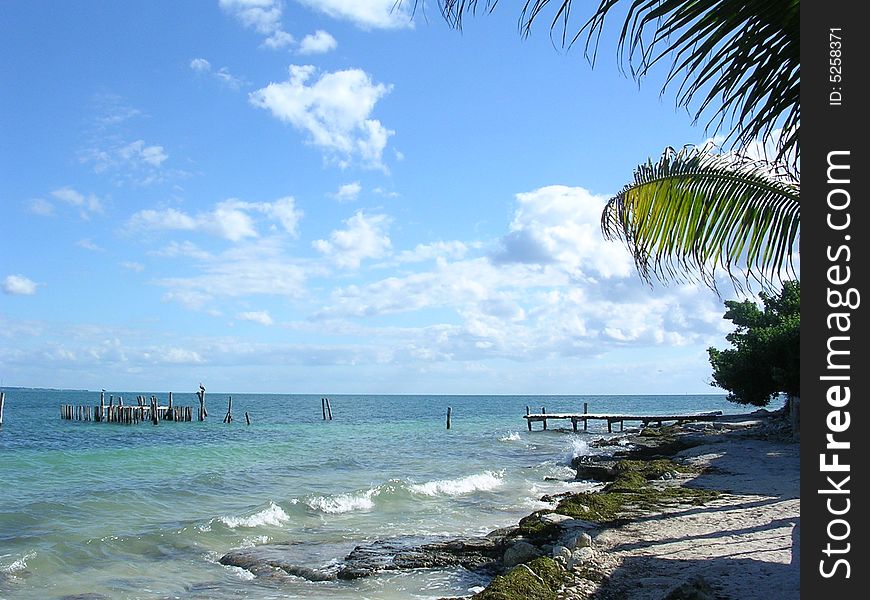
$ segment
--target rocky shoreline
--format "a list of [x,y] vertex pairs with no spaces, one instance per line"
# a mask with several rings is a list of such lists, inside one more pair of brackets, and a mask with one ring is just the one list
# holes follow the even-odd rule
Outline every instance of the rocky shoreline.
[[[741,423],[711,423],[647,428],[637,433],[596,441],[592,445],[613,447],[611,452],[574,459],[577,479],[604,483],[600,490],[541,498],[556,503],[555,508],[539,510],[520,520],[517,526],[494,531],[483,537],[468,537],[432,542],[409,537],[379,541],[355,547],[339,564],[327,569],[316,569],[292,563],[292,548],[287,544],[268,544],[231,551],[220,558],[221,564],[244,568],[259,578],[278,580],[288,577],[302,577],[313,581],[344,580],[370,576],[381,571],[454,567],[459,566],[492,578],[488,587],[472,596],[476,600],[524,600],[608,598],[607,585],[620,562],[602,548],[607,532],[657,513],[704,506],[717,500],[723,492],[693,484],[701,474],[714,467],[690,460],[686,453],[734,430],[746,435],[786,439],[790,434],[781,414],[760,411]],[[671,590],[658,598],[670,600],[716,598],[707,582],[697,577],[689,581],[673,581]]]

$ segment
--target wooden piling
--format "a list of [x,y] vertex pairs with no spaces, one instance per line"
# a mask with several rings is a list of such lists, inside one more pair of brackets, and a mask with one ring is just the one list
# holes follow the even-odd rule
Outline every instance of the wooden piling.
[[327,420],[326,413],[326,400],[323,396],[321,399],[322,411],[322,416],[323,420]]
[[233,397],[229,396],[228,401],[228,406],[227,413],[223,421],[225,423],[229,424],[231,423],[233,419],[232,414],[232,398]]
[[167,420],[175,421],[173,407],[173,394],[170,390],[169,394],[168,405],[168,409],[166,414]]
[[5,403],[5,392],[0,392],[0,426],[2,426],[3,422],[3,418]]
[[333,418],[331,408],[331,404],[329,399],[327,396],[326,401],[326,407],[328,418],[331,421]]
[[245,415],[247,425],[249,425],[251,424],[249,415],[247,411],[246,410]]
[[207,416],[207,413],[205,405],[205,388],[200,383],[199,390],[197,396],[199,400],[200,405],[199,414],[199,421],[204,421]]
[[447,408],[446,427],[448,431],[451,427],[452,407],[448,406]]
[[[531,421],[530,419],[527,419],[527,424],[529,432],[530,431],[532,430]],[[531,414],[530,412],[530,408],[527,404],[526,409],[526,414],[527,416]]]
[[[547,420],[545,417],[542,422],[543,426],[543,429],[546,430],[547,428]],[[542,405],[541,410],[541,414],[546,414],[546,409]]]

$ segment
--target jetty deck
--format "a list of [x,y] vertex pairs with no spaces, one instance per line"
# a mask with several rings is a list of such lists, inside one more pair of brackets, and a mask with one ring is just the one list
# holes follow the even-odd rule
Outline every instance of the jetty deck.
[[584,432],[588,429],[588,421],[606,421],[608,433],[612,433],[614,424],[618,423],[622,432],[625,421],[641,423],[644,427],[652,423],[660,425],[671,422],[680,423],[695,421],[708,421],[713,420],[722,415],[722,411],[715,411],[691,414],[639,415],[592,413],[548,413],[544,412],[538,413],[530,413],[527,406],[527,412],[524,416],[527,422],[528,430],[532,431],[532,422],[542,422],[543,430],[547,429],[548,420],[570,420],[574,431],[578,431],[578,424],[582,422]]

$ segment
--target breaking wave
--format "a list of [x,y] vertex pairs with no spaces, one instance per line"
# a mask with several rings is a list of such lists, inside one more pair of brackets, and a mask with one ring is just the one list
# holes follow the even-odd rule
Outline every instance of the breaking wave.
[[249,516],[222,516],[217,519],[227,526],[234,529],[239,527],[252,528],[265,525],[272,526],[278,526],[284,523],[290,519],[289,515],[278,505],[270,501],[268,506],[264,509]]
[[420,484],[413,484],[409,486],[410,491],[419,494],[430,496],[446,495],[451,496],[465,495],[477,491],[490,491],[502,485],[505,471],[488,471],[459,478],[453,479],[436,480]]

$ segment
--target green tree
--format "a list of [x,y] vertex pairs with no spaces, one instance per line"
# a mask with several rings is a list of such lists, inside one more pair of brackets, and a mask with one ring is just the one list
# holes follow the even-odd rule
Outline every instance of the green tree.
[[[727,139],[731,140],[735,154],[716,154],[704,149],[666,150],[657,163],[650,161],[635,170],[634,181],[608,202],[602,214],[602,230],[606,238],[622,240],[633,254],[640,275],[649,281],[653,275],[664,281],[700,279],[713,287],[717,268],[724,269],[739,287],[738,273],[769,288],[783,273],[793,277],[793,252],[799,232],[800,88],[799,0],[601,0],[591,16],[576,21],[575,0],[525,0],[519,19],[520,32],[529,36],[534,22],[549,13],[550,33],[568,47],[584,37],[587,56],[594,63],[605,19],[616,12],[624,15],[616,53],[635,78],[642,79],[655,65],[671,62],[663,90],[679,81],[677,104],[692,108],[696,122],[711,112],[706,127],[720,132],[728,121]],[[450,25],[460,30],[466,14],[494,10],[499,0],[438,0],[442,14]],[[752,161],[744,157],[746,149],[759,142],[776,145],[774,160]]]
[[723,317],[732,321],[737,328],[725,338],[732,344],[734,348],[723,350],[708,348],[709,359],[713,369],[713,385],[729,391],[727,399],[735,403],[765,406],[781,393],[793,396],[800,396],[800,284],[796,281],[786,281],[778,296],[771,296],[762,291],[759,295],[763,303],[763,309],[751,301],[725,301],[727,309]]

